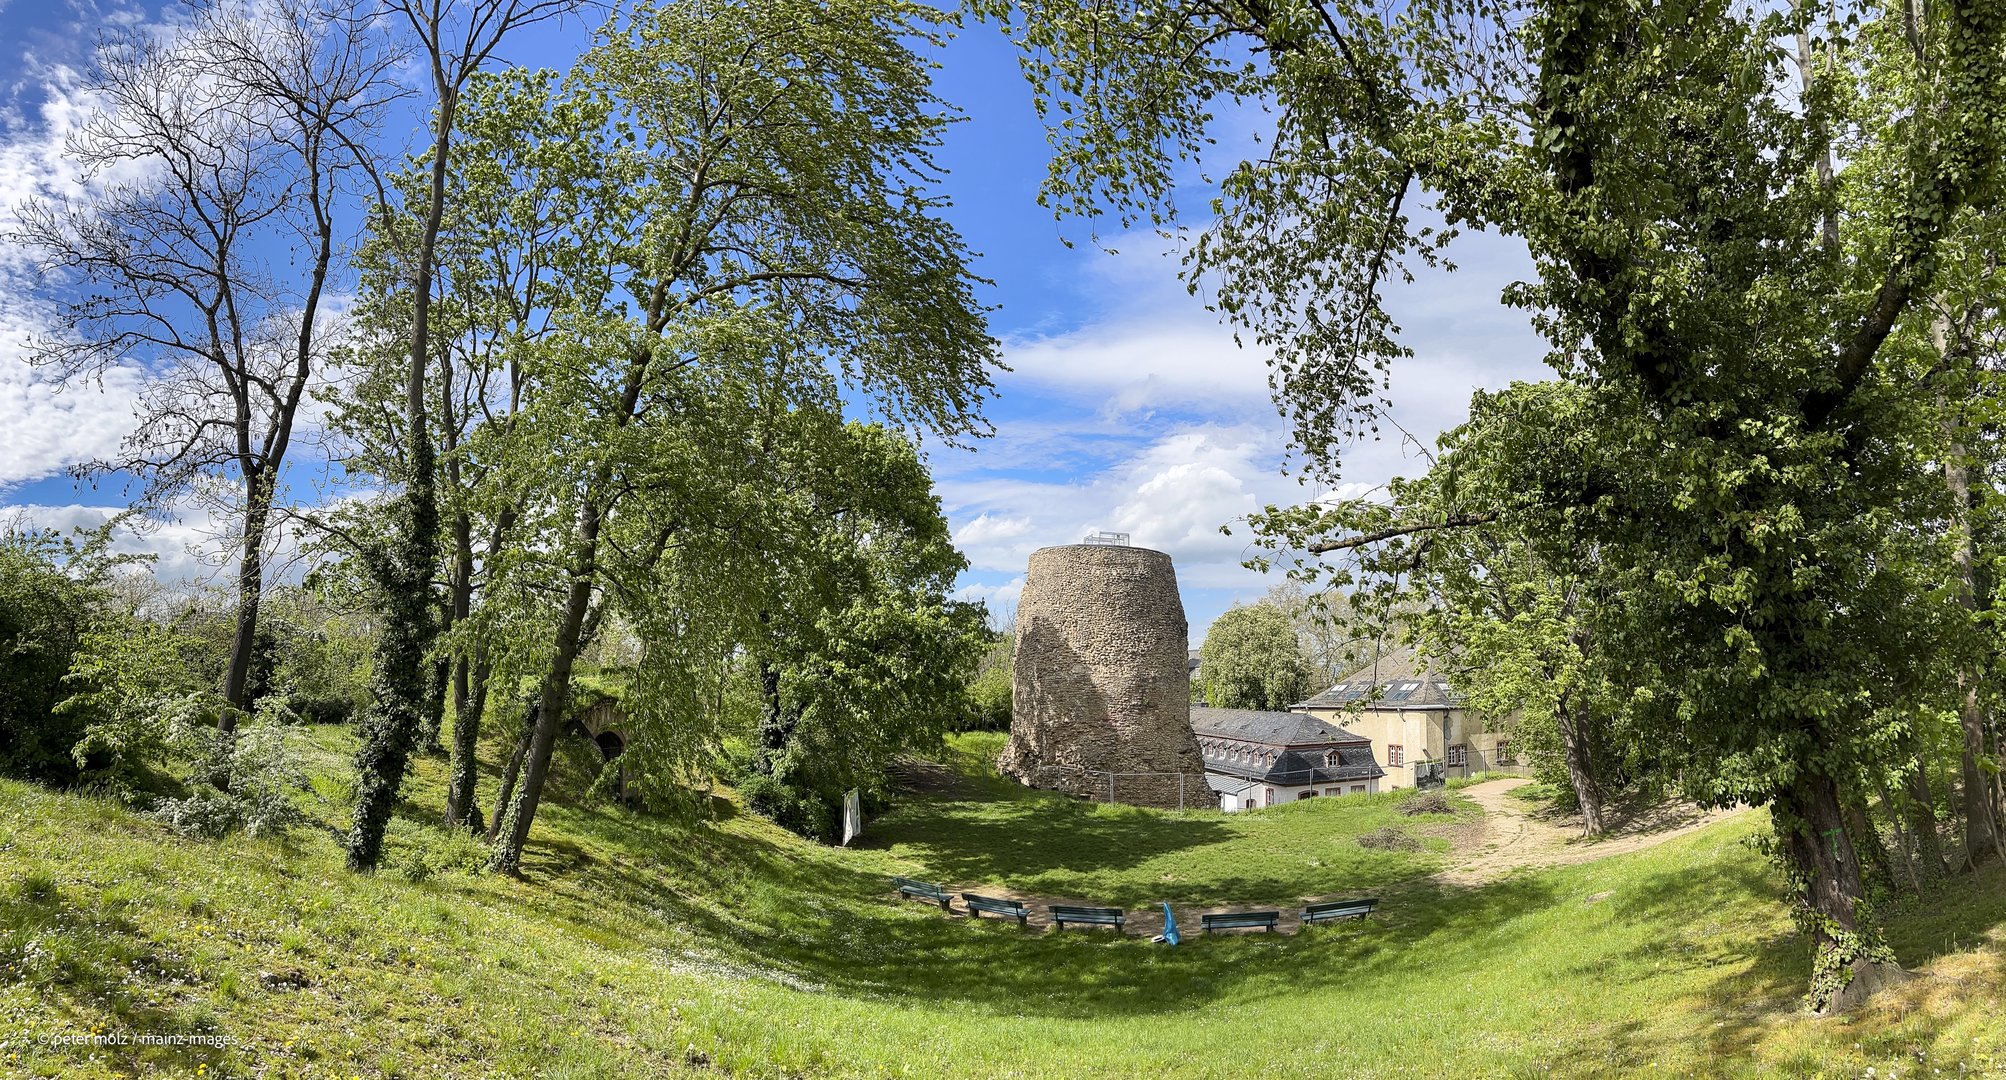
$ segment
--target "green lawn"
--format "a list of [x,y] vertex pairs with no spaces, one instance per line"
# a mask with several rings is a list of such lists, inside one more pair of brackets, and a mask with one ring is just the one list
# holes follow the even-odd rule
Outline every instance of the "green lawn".
[[[1231,817],[1100,807],[1026,791],[986,773],[995,737],[959,739],[927,789],[875,821],[865,847],[845,852],[803,843],[718,800],[719,821],[687,825],[577,801],[588,759],[581,743],[558,771],[559,796],[540,817],[524,883],[444,868],[415,883],[394,869],[369,879],[345,873],[331,835],[302,830],[290,841],[189,842],[99,801],[0,783],[0,1074],[295,1076],[648,1076],[690,1074],[919,1076],[1823,1075],[2005,1075],[2006,872],[1963,879],[1929,909],[1896,913],[1891,934],[1902,961],[1926,977],[1854,1017],[1818,1021],[1797,1011],[1807,953],[1791,935],[1774,876],[1744,844],[1755,815],[1638,853],[1461,890],[1430,881],[1448,834],[1472,819],[1398,815],[1394,796],[1343,797]],[[1120,903],[1286,903],[1309,894],[1370,891],[1388,898],[1381,918],[1290,935],[1192,939],[1176,950],[1096,931],[1028,935],[995,920],[977,924],[885,893],[888,873]],[[391,838],[392,865],[453,866],[478,854],[430,830],[444,767],[424,761]],[[50,1037],[93,1032],[221,1035],[228,1048],[50,1048]],[[1366,852],[1351,838],[1391,825],[1424,840],[1419,852]],[[349,742],[344,731],[315,730],[321,771],[338,777]],[[341,821],[345,784],[318,782],[314,813]]]

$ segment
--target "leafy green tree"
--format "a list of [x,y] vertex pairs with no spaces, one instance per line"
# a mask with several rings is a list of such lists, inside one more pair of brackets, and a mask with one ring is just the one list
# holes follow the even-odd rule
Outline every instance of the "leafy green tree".
[[977,662],[974,677],[968,688],[972,711],[968,725],[975,730],[1008,730],[1014,711],[1014,680],[1013,671],[1014,633],[1009,626],[991,632],[989,645]]
[[521,539],[509,556],[483,624],[542,627],[540,638],[495,636],[513,670],[540,673],[536,723],[493,856],[497,870],[517,868],[566,708],[575,661],[609,610],[618,611],[646,644],[635,673],[637,708],[654,712],[659,772],[702,761],[717,688],[741,644],[758,641],[757,613],[776,610],[766,550],[782,546],[772,486],[759,418],[806,407],[836,415],[848,385],[893,421],[955,439],[982,432],[979,411],[993,357],[960,239],[935,215],[929,154],[946,119],[913,46],[937,38],[944,15],[919,6],[858,2],[830,6],[774,0],[725,10],[697,2],[642,5],[611,26],[560,86],[533,75],[506,76],[483,101],[507,114],[496,127],[536,132],[524,185],[572,199],[560,231],[542,246],[562,289],[547,299],[558,331],[531,350],[524,409],[487,450],[523,497]]
[[436,707],[438,687],[432,676],[431,654],[439,629],[439,600],[433,588],[441,528],[433,409],[428,400],[434,333],[430,323],[437,272],[438,242],[447,210],[449,173],[457,150],[455,140],[465,96],[497,49],[512,35],[574,10],[578,0],[477,0],[459,5],[442,0],[391,0],[384,6],[410,36],[423,60],[433,99],[426,182],[420,197],[398,204],[380,173],[376,173],[374,224],[381,237],[397,251],[407,318],[396,327],[401,365],[401,452],[383,478],[401,488],[390,507],[390,527],[385,535],[356,545],[364,567],[376,586],[382,621],[372,668],[374,703],[363,719],[363,741],[357,753],[358,792],[346,845],[350,869],[373,870],[380,858],[382,839],[411,754]]
[[[1468,422],[1443,436],[1425,477],[1393,480],[1384,501],[1361,500],[1311,512],[1316,534],[1343,533],[1347,539],[1312,542],[1326,553],[1350,552],[1353,562],[1340,568],[1313,562],[1295,573],[1315,579],[1327,573],[1359,588],[1350,607],[1366,637],[1392,613],[1404,611],[1406,630],[1454,680],[1473,710],[1509,727],[1514,750],[1572,793],[1589,835],[1603,832],[1603,795],[1623,774],[1672,776],[1674,768],[1638,759],[1651,751],[1632,737],[1628,702],[1651,689],[1629,678],[1643,669],[1615,661],[1601,646],[1605,635],[1617,632],[1623,612],[1603,573],[1599,549],[1576,529],[1521,529],[1517,462],[1529,455],[1549,456],[1595,433],[1584,426],[1585,393],[1566,382],[1515,385],[1497,394],[1477,393]],[[1257,526],[1287,536],[1302,518],[1284,511],[1255,521]]]
[[[775,470],[777,502],[790,502],[790,543],[766,551],[779,573],[749,655],[758,671],[762,708],[755,739],[754,768],[785,790],[812,797],[813,805],[834,808],[850,787],[874,798],[885,793],[888,767],[894,755],[930,746],[967,716],[967,683],[989,640],[982,607],[948,599],[956,577],[968,564],[953,545],[924,463],[906,439],[878,425],[843,424],[810,409],[775,418],[792,436],[771,440],[788,464]],[[804,814],[809,833],[828,838],[836,822]]]
[[1264,602],[1231,608],[1212,622],[1201,647],[1199,675],[1204,685],[1206,701],[1214,707],[1271,710],[1283,710],[1306,697],[1312,689],[1309,665],[1303,656],[1294,623],[1283,609]]
[[[1436,263],[1458,228],[1476,225],[1524,239],[1539,275],[1506,291],[1555,345],[1554,366],[1591,391],[1586,413],[1593,444],[1519,470],[1537,528],[1570,526],[1597,544],[1628,629],[1608,646],[1649,669],[1663,693],[1639,718],[1654,733],[1685,738],[1690,783],[1709,801],[1767,804],[1804,928],[1816,946],[1811,1003],[1843,1009],[1901,975],[1876,930],[1861,858],[1876,842],[1857,827],[1862,790],[1893,764],[1886,710],[1928,667],[1907,645],[1939,637],[1943,605],[1931,602],[1936,550],[1906,523],[1941,519],[1944,495],[1918,487],[1928,413],[1883,346],[1933,292],[1949,232],[1964,212],[1995,213],[2006,112],[2006,22],[1987,0],[1753,8],[1712,0],[1658,6],[1615,0],[1470,5],[1426,0],[1393,11],[1346,3],[1192,5],[1139,0],[1088,6],[1027,3],[1018,24],[1044,108],[1062,112],[1048,196],[1063,210],[1167,218],[1177,159],[1203,150],[1212,110],[1222,102],[1261,101],[1278,119],[1260,154],[1226,170],[1191,269],[1214,276],[1218,307],[1275,349],[1274,382],[1311,469],[1334,473],[1337,438],[1372,418],[1380,371],[1404,353],[1380,296],[1409,260]],[[1415,221],[1408,208],[1425,194],[1450,229]]]
[[83,737],[88,715],[57,708],[76,689],[64,680],[95,634],[118,617],[111,590],[113,576],[129,559],[111,555],[108,549],[114,522],[78,541],[40,530],[9,526],[0,532],[0,774],[56,784],[75,783],[81,769],[72,751]]

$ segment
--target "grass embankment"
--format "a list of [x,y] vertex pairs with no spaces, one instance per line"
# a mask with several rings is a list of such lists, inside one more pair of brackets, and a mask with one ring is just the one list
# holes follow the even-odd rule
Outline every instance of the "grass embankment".
[[[869,847],[843,852],[803,843],[720,801],[721,820],[687,826],[562,797],[584,788],[585,749],[559,773],[559,798],[540,815],[524,882],[447,869],[415,882],[394,870],[370,878],[346,874],[331,836],[303,830],[289,842],[193,842],[96,801],[0,783],[0,1072],[84,1077],[139,1073],[289,1076],[630,1076],[707,1073],[955,1076],[1705,1074],[1785,1076],[1999,1072],[2006,948],[2006,872],[1962,879],[1928,909],[1895,914],[1891,938],[1902,961],[1928,975],[1856,1017],[1818,1021],[1796,1011],[1807,955],[1789,930],[1773,876],[1742,842],[1754,821],[1716,827],[1634,854],[1458,890],[1428,880],[1454,822],[1394,814],[1395,796],[1332,798],[1234,817],[1098,807],[1029,792],[985,774],[994,739],[960,739],[944,773],[872,827]],[[886,897],[887,873],[1122,903],[1280,903],[1333,891],[1387,896],[1383,917],[1294,935],[1193,939],[1175,950],[1100,931],[1029,935]],[[391,838],[391,865],[450,864],[473,855],[430,830],[444,769],[423,761]],[[106,1034],[216,1034],[229,1048],[50,1048],[51,1036]],[[1434,842],[1414,852],[1363,851],[1352,838],[1390,825]],[[338,777],[350,743],[345,732],[318,731],[321,771]],[[321,780],[313,810],[329,823],[343,819],[343,784]]]

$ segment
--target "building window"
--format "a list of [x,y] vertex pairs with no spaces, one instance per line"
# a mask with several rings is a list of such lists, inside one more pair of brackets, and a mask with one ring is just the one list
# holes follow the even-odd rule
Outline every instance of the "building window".
[[1244,801],[1244,809],[1252,809],[1256,808],[1256,803],[1254,799],[1249,798]]
[[1387,748],[1388,756],[1388,765],[1397,767],[1404,765],[1404,747],[1400,744],[1389,744]]
[[1455,744],[1448,747],[1447,752],[1447,765],[1451,767],[1461,767],[1466,765],[1466,747],[1462,744]]
[[1338,768],[1341,764],[1341,758],[1339,752],[1333,749],[1327,752],[1325,756],[1325,766],[1331,768]]
[[1342,789],[1337,787],[1326,789],[1324,794],[1333,797],[1338,796],[1342,793]]
[[1362,784],[1357,784],[1351,786],[1351,793],[1356,794],[1362,794],[1366,792],[1366,786]]
[[1273,805],[1275,802],[1275,790],[1272,788],[1264,788],[1264,805]]
[[1318,793],[1315,789],[1309,789],[1302,792],[1298,795],[1298,801],[1305,800],[1317,797]]

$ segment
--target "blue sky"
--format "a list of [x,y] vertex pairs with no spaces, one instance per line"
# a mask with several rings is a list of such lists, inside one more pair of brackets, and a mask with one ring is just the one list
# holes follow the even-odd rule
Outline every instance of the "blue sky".
[[[951,218],[980,257],[975,271],[996,283],[983,297],[1010,365],[990,412],[997,434],[970,451],[936,448],[930,452],[938,493],[971,568],[964,591],[1003,611],[1013,605],[1030,551],[1100,529],[1130,532],[1136,542],[1174,555],[1195,646],[1213,617],[1235,602],[1257,599],[1271,581],[1238,565],[1248,553],[1245,530],[1224,538],[1217,528],[1263,506],[1327,494],[1284,475],[1286,431],[1268,396],[1263,355],[1243,349],[1178,279],[1173,243],[1151,232],[1094,238],[1080,222],[1060,222],[1035,202],[1048,150],[1012,48],[992,25],[970,24],[940,55],[937,90],[965,113],[941,154]],[[1418,356],[1393,373],[1393,421],[1423,443],[1463,418],[1471,390],[1544,375],[1542,345],[1519,314],[1498,304],[1499,289],[1531,270],[1520,244],[1473,234],[1452,249],[1457,273],[1426,273],[1388,298]],[[112,451],[127,428],[140,374],[128,371],[59,392],[22,362],[21,339],[38,325],[36,313],[17,301],[24,270],[19,252],[0,253],[0,502],[41,522],[71,524],[96,520],[125,501],[117,483],[79,486],[61,472],[66,465]],[[0,70],[16,73],[0,89],[0,227],[26,195],[75,182],[61,155],[61,133],[85,107],[68,89],[95,25],[151,17],[152,8],[89,1],[0,0]],[[200,579],[213,575],[214,529],[190,509],[137,543],[159,553],[163,572]],[[1347,448],[1343,494],[1353,494],[1420,467],[1396,427],[1384,439]],[[513,63],[562,65],[583,32],[532,34],[510,50]],[[1196,170],[1183,207],[1206,205]],[[1223,132],[1228,147],[1246,129]]]

